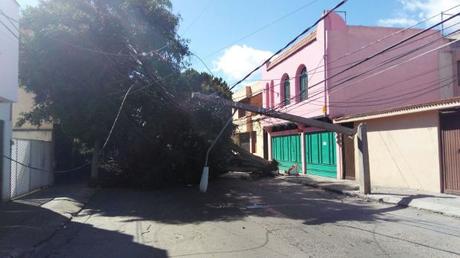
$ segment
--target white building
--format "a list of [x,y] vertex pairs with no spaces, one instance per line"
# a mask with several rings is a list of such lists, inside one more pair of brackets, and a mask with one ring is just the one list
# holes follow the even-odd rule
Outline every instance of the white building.
[[11,152],[12,120],[12,103],[16,101],[18,88],[18,70],[19,48],[18,38],[19,30],[19,4],[14,0],[1,0],[0,3],[0,127],[0,143],[2,155],[0,164],[0,187],[2,199],[6,200],[10,198],[10,169],[11,165],[9,160],[4,158],[3,155],[10,156]]

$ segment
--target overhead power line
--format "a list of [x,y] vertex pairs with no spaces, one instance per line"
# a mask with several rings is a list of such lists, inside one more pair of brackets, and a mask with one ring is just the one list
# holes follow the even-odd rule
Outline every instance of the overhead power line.
[[304,35],[317,25],[323,20],[332,12],[333,12],[339,8],[347,2],[349,0],[342,0],[342,1],[338,3],[335,7],[330,10],[320,18],[314,23],[299,34],[290,41],[283,47],[277,51],[271,56],[267,59],[261,64],[255,68],[240,80],[230,87],[230,90],[234,88],[241,83],[266,64],[271,61],[272,57],[273,58],[286,49]]
[[203,60],[202,58],[193,52],[190,52],[190,54],[198,59],[203,65],[211,75],[215,77],[212,71],[211,70]]
[[232,42],[232,43],[218,49],[205,56],[205,58],[208,57],[212,56],[227,48],[228,47],[238,43],[260,32],[288,17],[294,15],[294,14],[299,12],[309,6],[320,0],[313,0],[299,7],[280,17],[266,24],[238,39]]
[[184,30],[183,33],[183,35],[185,35],[199,19],[203,16],[206,11],[214,2],[214,0],[208,0],[208,1],[204,7],[201,11],[193,20]]
[[102,152],[105,148],[110,140],[111,136],[116,125],[118,121],[122,110],[126,100],[130,92],[136,84],[135,83],[131,85],[126,92],[121,103],[118,111],[114,121],[103,145],[100,151]]
[[[452,41],[430,50],[422,53],[404,61],[400,63],[396,64],[393,65],[383,70],[377,72],[368,76],[362,80],[368,79],[388,71],[396,68],[402,65],[412,61],[433,52],[445,47],[456,43],[460,41],[459,39]],[[298,105],[293,106],[283,111],[287,112],[293,109],[293,108],[297,108],[304,105],[311,104],[313,100],[314,101],[320,98],[321,98],[321,96],[317,96],[323,92],[318,92],[320,93],[313,94],[313,96],[311,97],[316,97],[318,98],[310,98],[304,102],[303,102]],[[343,89],[343,86],[345,82],[341,82],[336,84],[329,88],[331,90],[334,90],[330,92],[333,93],[335,88],[336,89]],[[338,87],[342,86],[342,88]]]
[[[458,13],[445,20],[433,25],[428,28],[418,32],[390,46],[386,48],[356,62],[352,65],[337,73],[328,77],[328,78],[321,80],[308,88],[312,88],[321,84],[328,80],[346,72],[368,61],[373,59],[382,54],[395,49],[399,46],[417,37],[426,32],[431,30],[436,27],[452,19],[460,14]],[[347,78],[344,79],[347,81],[342,81],[334,86],[327,88],[330,90],[339,86],[343,85],[344,83],[357,78],[372,70],[372,69],[358,75]],[[296,105],[290,108],[296,108],[303,105],[310,103],[312,97],[315,97],[325,92],[323,90],[316,93],[309,97],[309,99],[299,105]],[[280,103],[271,109],[275,109],[284,107],[284,103]],[[294,99],[300,96],[300,93],[290,98],[290,100]],[[404,57],[408,54],[403,54]],[[411,49],[409,52],[413,52]],[[380,68],[381,64],[378,65]],[[424,55],[428,53],[424,53]]]
[[[92,163],[90,162],[86,162],[83,164],[79,166],[69,169],[57,171],[47,170],[42,168],[34,167],[14,159],[6,155],[2,156],[7,159],[24,167],[25,167],[39,171],[57,174],[67,173],[70,172],[75,171],[90,165]],[[116,125],[118,121],[125,102],[127,97],[132,89],[136,84],[132,84],[127,90],[118,110],[117,114],[113,122],[110,130],[108,134],[100,151],[101,152],[104,150],[110,140],[111,136]]]
[[[459,7],[460,4],[458,4],[430,17],[424,19],[419,21],[415,24],[399,30],[388,34],[383,37],[369,43],[355,50],[349,52],[335,59],[328,61],[328,66],[349,56],[354,55],[378,43],[380,43],[389,38],[401,33],[405,32],[414,28],[421,24],[425,23],[431,20],[436,17],[440,16],[442,13],[447,12]],[[313,70],[307,71],[309,78],[313,74],[317,73],[318,69],[325,66],[320,63]],[[332,68],[330,66],[329,70],[335,70],[341,67],[352,65],[357,62],[349,62],[351,63],[343,64],[339,65]],[[277,80],[281,80],[281,78],[277,78],[273,79],[268,79],[267,81]],[[436,31],[431,34],[424,37],[427,37],[440,32]],[[451,27],[456,26],[458,23],[448,26]],[[296,76],[289,79],[290,80],[295,79],[298,77]],[[401,47],[405,44],[403,44],[398,47]],[[323,73],[323,70],[318,71]],[[278,86],[281,82],[278,84],[274,84]],[[259,79],[255,81],[260,81]],[[448,34],[451,35],[452,33]],[[408,43],[411,44],[411,42]],[[264,81],[266,80],[261,80]]]
[[[401,65],[409,62],[447,46],[459,42],[456,40],[430,50],[404,61],[404,62],[396,64],[392,66],[387,68],[383,72],[382,70],[369,76],[361,80],[364,80],[400,66]],[[295,105],[289,107],[283,112],[288,112],[293,109],[308,104],[313,104],[312,102],[319,99],[324,90],[316,93],[311,96],[305,101]],[[406,56],[411,53],[415,52],[414,50],[410,50],[407,52],[402,54],[397,57],[393,57],[386,60],[384,63],[391,63],[388,61],[396,61],[396,60]],[[353,76],[346,79],[350,80],[358,78],[369,72],[374,70],[383,65],[378,63],[378,65],[357,76]],[[338,89],[342,89],[345,87],[344,82],[340,82],[328,89],[333,91],[330,92],[334,92]],[[284,107],[284,104],[281,102],[276,105],[277,106],[270,108],[273,110],[279,109]],[[439,38],[435,40],[424,45],[422,48],[426,46],[439,40],[445,38]],[[298,97],[301,93],[297,95],[289,99],[291,100]],[[311,88],[325,81],[324,80],[310,87]],[[422,31],[420,34],[430,30],[430,28]],[[448,34],[449,35],[455,34],[458,31],[455,31]],[[393,48],[393,50],[397,48],[397,46]],[[399,42],[395,44],[402,44]],[[442,21],[442,23],[448,21]],[[454,24],[450,26],[455,26],[455,24]],[[265,120],[265,118],[259,120]],[[319,97],[313,98],[315,96]],[[455,14],[459,15],[460,13]],[[419,51],[421,48],[418,48]]]
[[11,29],[12,28],[10,28],[1,20],[0,19],[0,24],[7,30],[10,32],[13,37],[19,40],[19,36],[14,33]]
[[0,14],[9,20],[16,23],[17,24],[19,24],[19,21],[6,14],[1,8],[0,10]]

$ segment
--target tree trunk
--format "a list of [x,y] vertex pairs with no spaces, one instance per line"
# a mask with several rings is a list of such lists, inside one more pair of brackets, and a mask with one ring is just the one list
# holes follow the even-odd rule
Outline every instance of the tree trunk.
[[96,183],[98,179],[98,161],[100,146],[100,144],[98,140],[96,140],[94,146],[94,148],[92,156],[91,171],[91,176],[90,180],[92,183]]

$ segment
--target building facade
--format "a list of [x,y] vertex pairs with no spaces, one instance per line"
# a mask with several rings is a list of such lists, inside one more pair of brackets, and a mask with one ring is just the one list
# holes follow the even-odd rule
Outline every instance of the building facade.
[[[267,135],[262,128],[261,116],[243,110],[239,110],[234,114],[233,122],[236,127],[233,139],[235,143],[249,152],[262,158],[268,158],[267,149],[265,143],[267,139]],[[233,93],[233,101],[248,104],[255,106],[262,107],[263,84],[260,81]]]
[[427,103],[362,114],[348,116],[335,119],[334,123],[352,123],[356,126],[360,123],[366,123],[368,128],[368,142],[371,185],[385,187],[393,187],[444,193],[460,194],[460,96],[443,100]]
[[[264,107],[304,117],[330,122],[338,118],[443,100],[458,96],[460,91],[456,72],[457,68],[458,52],[451,39],[434,30],[423,32],[419,29],[408,29],[356,26],[348,25],[342,17],[336,13],[331,13],[317,26],[315,30],[298,41],[265,66],[261,80],[265,82],[263,102]],[[279,162],[281,170],[295,170],[300,174],[307,174],[342,179],[356,179],[354,161],[355,140],[316,128],[308,127],[269,117],[262,120],[264,129],[268,133],[269,159],[274,159]],[[354,128],[358,125],[353,122],[341,122],[345,126]],[[422,187],[431,190],[435,188]]]
[[[55,143],[54,127],[52,123],[48,122],[44,122],[39,126],[33,125],[27,122],[21,125],[17,122],[22,118],[22,114],[32,111],[35,105],[34,94],[25,90],[20,87],[18,91],[18,96],[17,100],[12,107],[12,124],[13,131],[12,136],[11,157],[22,164],[14,162],[11,164],[10,197],[13,198],[29,193],[33,191],[53,184],[54,180],[53,170],[55,161],[54,157]],[[21,165],[26,163],[29,167]],[[39,170],[32,168],[41,168]]]
[[2,0],[0,3],[0,88],[0,148],[1,154],[0,161],[0,184],[2,200],[6,200],[10,198],[10,169],[11,165],[10,161],[3,156],[10,157],[11,152],[12,122],[12,103],[16,101],[18,86],[18,59],[19,47],[18,43],[19,27],[19,4],[14,0]]

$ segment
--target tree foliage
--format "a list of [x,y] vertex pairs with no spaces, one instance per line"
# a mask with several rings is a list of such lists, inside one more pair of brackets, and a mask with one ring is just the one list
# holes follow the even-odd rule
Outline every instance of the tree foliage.
[[[103,150],[104,165],[110,173],[115,171],[129,182],[148,186],[168,183],[196,181],[202,166],[206,149],[230,115],[230,109],[192,101],[190,97],[193,91],[218,94],[231,99],[231,94],[225,82],[206,73],[200,73],[190,69],[186,70],[189,53],[187,42],[176,34],[180,18],[173,14],[171,4],[168,0],[48,0],[35,7],[26,9],[21,21],[20,76],[23,86],[36,94],[36,105],[31,112],[24,114],[24,120],[38,125],[44,121],[51,121],[58,123],[63,132],[86,148],[90,148],[97,142],[102,143],[107,136],[127,89],[134,85],[131,93],[127,98],[109,145]],[[224,171],[230,152],[230,142],[231,128],[228,129],[211,157],[211,162],[218,171]]]

